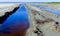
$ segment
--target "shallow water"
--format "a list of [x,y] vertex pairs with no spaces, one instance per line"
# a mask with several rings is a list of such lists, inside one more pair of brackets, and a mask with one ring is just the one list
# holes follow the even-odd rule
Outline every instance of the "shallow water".
[[58,11],[53,9],[47,8],[43,6],[40,6],[32,5],[43,10],[50,12],[59,16],[60,16],[60,11]]

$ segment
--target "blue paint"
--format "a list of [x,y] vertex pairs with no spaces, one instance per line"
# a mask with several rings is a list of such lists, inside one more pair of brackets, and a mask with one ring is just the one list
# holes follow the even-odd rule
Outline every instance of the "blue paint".
[[[26,29],[29,28],[29,23],[28,16],[28,12],[25,7],[26,6],[22,5],[20,7],[14,14],[10,15],[10,16],[0,27],[0,31],[2,32],[7,31],[11,29],[11,26],[17,25],[21,26],[19,28],[20,30],[24,29],[24,26],[26,26]],[[20,24],[15,23],[18,22]],[[26,24],[24,24],[25,21]]]
[[53,9],[43,7],[45,6],[40,6],[32,5],[43,10],[45,10],[52,13],[57,15],[60,16],[60,11],[55,10]]

